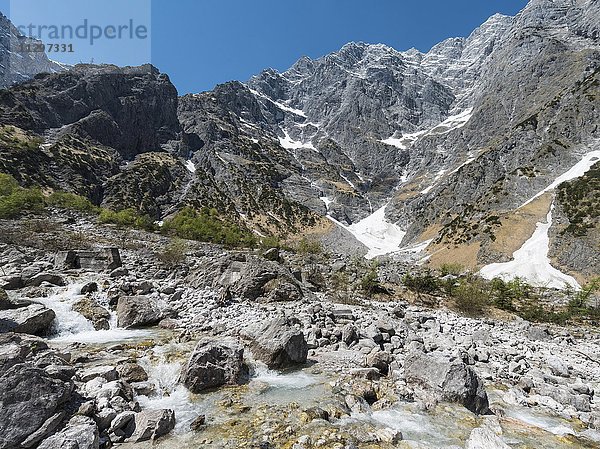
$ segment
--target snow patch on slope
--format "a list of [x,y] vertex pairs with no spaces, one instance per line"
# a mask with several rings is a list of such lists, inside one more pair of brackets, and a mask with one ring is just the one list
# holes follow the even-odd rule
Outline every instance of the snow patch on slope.
[[194,163],[190,160],[187,160],[185,164],[185,166],[191,173],[195,173],[196,172],[196,168]]
[[512,261],[504,263],[496,263],[485,266],[480,271],[481,276],[487,279],[498,277],[507,280],[519,277],[524,279],[534,286],[562,289],[567,285],[579,290],[580,286],[574,278],[552,267],[548,256],[549,248],[549,237],[548,232],[552,223],[552,206],[544,223],[539,222],[532,237],[523,244],[521,248],[514,252]]
[[456,115],[451,116],[435,127],[430,130],[427,134],[432,134],[439,135],[448,133],[451,131],[464,127],[468,122],[472,116],[473,108],[469,108]]
[[304,148],[311,149],[317,151],[313,144],[310,142],[306,143],[299,141],[293,139],[286,130],[283,130],[285,136],[283,138],[279,137],[279,141],[281,146],[286,149],[290,150],[294,150]]
[[453,130],[461,128],[465,126],[472,116],[473,109],[469,108],[455,115],[449,117],[445,120],[431,129],[419,131],[415,133],[401,135],[401,137],[395,137],[397,133],[386,139],[380,140],[382,143],[393,146],[402,150],[407,150],[420,138],[429,135],[440,135],[448,133]]
[[369,250],[365,258],[372,259],[378,256],[393,253],[399,251],[406,232],[394,224],[387,221],[384,215],[387,205],[382,207],[369,216],[360,221],[349,226],[346,226],[336,220],[332,217],[328,216],[329,219],[353,234],[355,238],[366,246]]
[[423,135],[427,133],[427,131],[419,131],[419,132],[408,134],[404,134],[399,138],[393,136],[389,138],[379,141],[385,144],[393,146],[402,150],[405,150],[409,148]]
[[295,115],[305,118],[307,117],[305,113],[301,110],[291,107],[283,103],[279,102],[273,100],[267,96],[253,89],[249,89],[252,94],[256,96],[264,99],[270,102],[276,106],[280,109],[286,112],[289,112]]
[[563,183],[583,176],[596,162],[600,160],[600,149],[586,153],[581,160],[570,169],[557,178],[547,187],[538,193],[520,206],[522,208],[547,192],[554,189]]

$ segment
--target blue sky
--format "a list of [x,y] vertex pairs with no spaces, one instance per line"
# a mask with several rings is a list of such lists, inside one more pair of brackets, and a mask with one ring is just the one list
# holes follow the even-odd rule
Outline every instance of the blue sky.
[[[54,59],[70,62],[88,61],[93,57],[95,62],[111,62],[121,65],[138,64],[148,59],[162,71],[168,73],[181,94],[212,89],[216,84],[235,79],[244,81],[268,66],[283,71],[304,55],[316,58],[336,50],[349,41],[358,41],[387,44],[399,50],[415,47],[424,51],[445,38],[466,35],[496,12],[513,15],[525,6],[527,0],[369,0],[101,0],[13,0],[11,4],[20,22],[30,20],[35,23],[68,23],[79,24],[84,16],[103,26],[122,24],[132,17],[137,24],[149,22],[150,2],[152,14],[149,39],[98,40],[92,48],[88,42],[76,41],[78,52],[71,55],[55,55]],[[6,13],[7,0],[0,0],[0,10]]]

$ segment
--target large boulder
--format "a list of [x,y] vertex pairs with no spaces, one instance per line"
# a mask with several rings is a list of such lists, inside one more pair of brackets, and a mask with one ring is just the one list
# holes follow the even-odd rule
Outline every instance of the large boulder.
[[117,311],[118,327],[131,328],[150,326],[157,324],[163,317],[157,305],[149,298],[145,296],[125,296],[119,298],[117,305]]
[[282,317],[272,321],[261,327],[254,327],[244,330],[243,335],[250,340],[250,348],[255,358],[264,362],[269,368],[278,369],[283,369],[303,364],[307,361],[308,347],[303,332],[295,328],[286,318]]
[[217,342],[209,339],[204,339],[199,341],[188,362],[182,370],[181,377],[181,381],[191,392],[196,393],[226,385],[233,385],[238,384],[244,381],[248,373],[247,368],[243,362],[243,356],[244,350],[242,346],[235,342],[229,341],[225,342],[221,341]]
[[26,307],[32,304],[32,301],[19,299],[12,300],[4,289],[0,288],[0,311],[7,310],[16,309]]
[[31,357],[39,353],[48,349],[47,343],[43,339],[33,336],[25,334],[9,333],[4,334],[0,334],[0,373],[3,373],[13,366],[17,364],[23,363]]
[[0,449],[13,449],[17,447],[54,417],[70,399],[73,388],[72,383],[50,377],[45,371],[27,364],[17,364],[9,369],[0,376]]
[[240,257],[236,255],[226,257],[215,262],[199,268],[186,280],[191,285],[198,288],[210,287],[217,289],[227,289],[233,296],[249,300],[257,300],[266,302],[293,301],[302,299],[304,294],[299,282],[284,265],[261,257]]
[[35,303],[28,306],[15,309],[0,310],[0,333],[13,332],[20,333],[24,333],[36,335],[42,335],[48,332],[52,323],[55,318],[55,312],[40,304]]
[[488,398],[483,383],[470,367],[461,362],[450,363],[448,360],[419,353],[414,353],[407,356],[404,368],[404,374],[406,381],[437,393],[441,400],[459,403],[475,414],[489,414]]
[[26,281],[26,286],[38,287],[44,283],[48,283],[57,286],[64,286],[66,285],[65,281],[63,277],[57,274],[53,273],[41,273],[33,276]]
[[101,306],[93,299],[89,297],[84,297],[76,302],[72,307],[74,311],[80,314],[93,323],[96,330],[106,330],[110,328],[109,320],[110,318],[110,314],[108,310]]
[[126,440],[128,441],[136,443],[150,440],[154,441],[162,436],[166,435],[174,429],[175,425],[175,414],[172,410],[166,409],[160,410],[146,410],[136,414],[135,417],[135,429],[131,437]]
[[38,447],[38,449],[99,449],[100,445],[99,431],[97,426],[93,419],[85,416],[78,415],[73,417],[62,431],[44,440]]

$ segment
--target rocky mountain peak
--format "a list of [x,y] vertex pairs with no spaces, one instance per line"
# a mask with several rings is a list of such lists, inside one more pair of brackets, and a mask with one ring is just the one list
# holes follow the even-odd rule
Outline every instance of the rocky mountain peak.
[[62,71],[68,68],[68,66],[49,60],[45,51],[28,51],[28,49],[42,44],[40,41],[23,36],[11,22],[7,17],[0,13],[0,88],[4,88],[14,84],[25,81],[38,73],[47,72],[53,73]]

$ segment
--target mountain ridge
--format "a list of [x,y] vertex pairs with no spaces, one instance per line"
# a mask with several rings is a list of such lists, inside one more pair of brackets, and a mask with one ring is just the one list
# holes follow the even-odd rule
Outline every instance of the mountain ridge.
[[[186,205],[214,207],[262,235],[286,235],[340,225],[347,238],[357,228],[369,235],[368,241],[385,239],[391,225],[403,231],[401,246],[423,250],[409,256],[437,265],[459,253],[458,261],[471,268],[511,258],[511,252],[495,243],[520,213],[518,207],[593,150],[597,137],[598,28],[599,10],[597,1],[534,0],[515,17],[496,14],[466,37],[446,39],[424,54],[413,49],[400,52],[386,45],[349,42],[337,51],[314,60],[304,56],[283,73],[268,68],[244,83],[235,81],[219,85],[212,91],[178,97],[167,77],[169,125],[149,124],[147,135],[164,135],[161,145],[145,145],[121,157],[133,167],[146,167],[144,173],[157,163],[171,174],[144,181],[162,200],[145,200],[123,168],[112,169],[93,190],[99,203],[139,207],[159,220]],[[564,270],[585,279],[597,271],[597,252],[591,230],[584,236],[552,237],[549,251]],[[62,134],[81,134],[90,120],[101,133],[105,129],[106,112],[51,125],[43,134],[48,140],[51,127],[66,126]],[[77,69],[28,82],[44,96],[44,79],[68,80]],[[543,214],[536,212],[523,221],[523,240]],[[120,145],[86,132],[83,136],[114,149]],[[585,247],[577,260],[563,251],[573,244]],[[359,225],[377,212],[384,222],[371,227]],[[564,215],[566,209],[557,206],[555,217],[562,223],[577,218]],[[98,78],[101,87],[110,77],[90,74]],[[123,72],[118,79],[125,83],[130,74]],[[359,252],[366,250],[354,240]],[[160,188],[152,184],[161,178]]]

